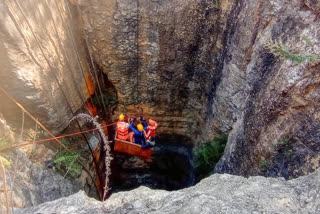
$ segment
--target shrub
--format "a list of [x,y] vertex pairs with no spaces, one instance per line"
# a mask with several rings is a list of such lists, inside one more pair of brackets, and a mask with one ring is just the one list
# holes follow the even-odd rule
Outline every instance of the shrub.
[[307,61],[310,63],[319,58],[317,57],[319,56],[312,55],[300,54],[294,53],[287,48],[282,42],[281,40],[279,41],[274,41],[270,40],[270,41],[266,43],[266,48],[275,56],[280,57],[280,58],[289,60],[296,63],[300,64],[306,61]]
[[216,164],[222,156],[227,142],[227,135],[221,135],[223,136],[216,137],[210,142],[208,142],[194,152],[195,158],[194,167],[195,167],[197,178],[202,178],[208,176],[213,170]]

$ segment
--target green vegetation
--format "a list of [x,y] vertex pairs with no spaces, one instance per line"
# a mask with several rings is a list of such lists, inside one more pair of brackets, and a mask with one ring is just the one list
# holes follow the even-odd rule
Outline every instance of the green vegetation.
[[266,172],[268,170],[269,166],[268,162],[266,160],[262,160],[260,164],[260,169],[262,172]]
[[108,96],[107,94],[101,94],[103,95],[99,95],[95,96],[93,100],[94,106],[99,106],[99,103],[103,103],[103,102],[107,105],[112,105],[110,106],[117,104],[118,100],[117,101],[117,97]]
[[[62,148],[60,148],[60,150],[56,153],[54,162],[55,164],[53,168],[53,170],[62,174],[65,176],[69,175],[70,177],[75,178],[79,177],[82,171],[82,167],[77,161],[81,154],[74,152],[71,153]],[[62,140],[61,138],[61,142],[69,147],[72,142],[72,138],[67,139],[67,138],[63,138]]]
[[285,156],[288,156],[293,152],[292,147],[290,143],[289,139],[286,139],[282,140],[278,143],[279,147],[278,145],[278,150],[279,152],[283,152]]
[[213,170],[216,164],[222,156],[227,142],[227,135],[223,135],[219,137],[215,137],[212,141],[207,143],[195,151],[194,156],[195,154],[195,160],[194,167],[195,165],[196,174],[200,179],[209,175]]
[[54,161],[55,165],[53,169],[56,171],[61,172],[63,172],[65,175],[70,174],[71,177],[79,177],[82,171],[82,169],[81,165],[76,161],[78,157],[79,159],[79,154],[75,153],[70,153],[64,150],[61,151],[60,151],[56,154],[56,158]]
[[279,141],[278,145],[279,144],[281,146],[287,147],[289,144],[289,140],[287,139],[286,139]]
[[0,138],[0,148],[4,148],[9,146],[10,144],[9,143],[6,139]]
[[103,88],[102,90],[102,94],[98,93],[93,97],[93,105],[96,106],[101,106],[103,103],[107,106],[105,107],[110,107],[116,105],[118,102],[117,94],[116,89],[108,87],[110,88]]
[[8,166],[12,164],[12,162],[1,156],[0,155],[0,160],[1,160],[4,166]]
[[319,58],[317,57],[319,56],[314,55],[298,54],[294,53],[287,48],[282,42],[281,40],[279,41],[275,41],[269,40],[271,41],[267,42],[266,47],[273,55],[279,57],[283,59],[286,59],[299,64],[303,63],[306,61],[308,61],[310,63]]
[[216,0],[215,3],[211,3],[209,6],[210,9],[218,9],[219,7],[219,2],[220,1]]

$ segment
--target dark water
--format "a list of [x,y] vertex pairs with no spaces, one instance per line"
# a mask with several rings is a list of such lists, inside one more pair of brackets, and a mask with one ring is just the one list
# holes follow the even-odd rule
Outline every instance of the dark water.
[[192,148],[184,144],[178,142],[168,141],[164,139],[157,139],[157,143],[153,151],[151,163],[142,159],[124,154],[118,153],[115,154],[115,159],[113,169],[113,192],[128,190],[136,188],[142,185],[154,189],[175,190],[191,186],[195,184],[194,170],[192,164]]

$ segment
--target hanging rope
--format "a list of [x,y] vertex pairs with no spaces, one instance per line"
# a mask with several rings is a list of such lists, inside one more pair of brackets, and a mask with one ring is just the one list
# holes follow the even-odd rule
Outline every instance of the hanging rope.
[[137,23],[136,38],[137,54],[137,61],[136,76],[137,80],[136,78],[136,100],[137,104],[138,104],[140,100],[139,93],[139,62],[140,64],[139,55],[139,26],[140,10],[140,4],[139,0],[137,0],[137,15],[136,13],[137,17]]
[[[29,28],[39,48],[49,67],[49,70],[51,74],[54,78],[57,83],[60,90],[63,96],[66,101],[68,107],[72,115],[73,117],[74,115],[74,113],[71,106],[63,89],[58,79],[55,74],[51,65],[43,50],[41,45],[38,39],[33,30],[33,29],[24,13],[20,5],[17,0],[14,0],[21,13],[25,20],[27,25]],[[83,137],[84,137],[91,154],[94,161],[95,167],[98,167],[97,163],[95,161],[94,154],[87,138],[83,133]],[[80,125],[78,121],[76,119],[76,122],[80,130],[82,130]]]
[[[76,48],[76,45],[74,39],[74,35],[70,29],[71,29],[71,27],[65,19],[64,19],[60,8],[56,1],[54,1],[59,12],[60,17],[64,24],[65,22],[67,26],[66,28],[71,38],[72,49],[76,55],[77,60],[79,68],[80,68],[81,73],[83,77],[84,78],[88,93],[90,98],[89,98],[92,104],[93,104],[93,101],[90,95],[90,92],[88,84],[86,80],[86,76],[85,76],[84,72],[80,59],[79,54]],[[66,2],[67,8],[68,6],[68,2]]]
[[[45,2],[48,8],[49,8],[50,16],[51,20],[52,20],[56,36],[57,36],[59,42],[59,46],[62,51],[63,57],[66,59],[68,68],[70,71],[72,79],[72,81],[76,90],[77,94],[83,103],[85,103],[85,98],[84,98],[82,93],[80,93],[78,86],[77,88],[77,83],[75,81],[75,77],[74,77],[70,63],[70,62],[66,53],[65,49],[62,44],[61,39],[58,32],[55,21],[53,17],[53,12],[52,14],[51,7],[49,5],[48,0],[45,0]],[[61,64],[63,64],[62,61]],[[63,23],[63,20],[62,21]],[[60,58],[59,59],[60,61]]]
[[[58,86],[62,93],[67,103],[67,105],[72,114],[72,117],[74,114],[72,108],[67,98],[65,93],[62,88],[59,81],[55,75],[53,71],[53,69],[48,59],[45,54],[39,41],[33,30],[33,29],[24,13],[18,1],[16,0],[14,0],[14,1],[23,17],[25,19],[26,23],[30,30],[41,52],[49,67],[49,70],[53,76],[58,85]],[[97,167],[97,163],[95,161],[94,154],[88,141],[87,137],[83,134],[83,135],[85,139],[94,161],[95,167]],[[78,125],[80,130],[81,130],[81,127],[78,121],[76,121],[77,125]],[[97,187],[97,191],[99,192],[100,191]],[[100,177],[98,174],[97,176],[100,178]],[[99,196],[100,198],[100,194],[98,194]],[[88,90],[89,92],[89,89]]]
[[[23,111],[33,120],[44,130],[52,137],[54,138],[55,136],[41,123],[30,113],[20,104],[12,97],[0,86],[0,90],[13,102]],[[89,171],[81,161],[78,157],[77,159],[78,163],[80,164],[90,177],[92,180],[94,184],[95,182],[92,176]],[[58,139],[54,139],[58,144],[62,146],[65,150],[71,153],[73,152],[68,148]],[[98,189],[97,190],[98,192]]]
[[[103,98],[103,94],[101,89],[100,82],[97,76],[97,72],[96,67],[93,61],[93,59],[91,53],[89,49],[88,42],[86,35],[84,35],[85,40],[85,44],[87,49],[91,64],[92,68],[93,68],[95,80],[97,83],[101,99],[102,99],[103,108],[105,112],[106,116],[107,115],[107,111],[105,103]],[[81,12],[78,4],[76,4],[78,14],[79,14],[81,18]],[[69,7],[67,3],[67,8],[69,13],[71,14],[70,8]],[[83,17],[82,20],[82,21],[84,25]],[[99,99],[98,100],[99,102]]]
[[[53,138],[55,138],[55,136],[43,125],[30,113],[20,104],[12,97],[0,86],[0,90],[13,102],[23,111],[33,120],[44,130]],[[91,179],[96,188],[99,198],[100,196],[99,191],[98,187],[97,187],[94,179],[89,171],[78,157],[76,160],[82,167],[89,176]],[[68,148],[58,139],[54,139],[55,141],[67,151],[70,153],[72,153],[72,151]]]

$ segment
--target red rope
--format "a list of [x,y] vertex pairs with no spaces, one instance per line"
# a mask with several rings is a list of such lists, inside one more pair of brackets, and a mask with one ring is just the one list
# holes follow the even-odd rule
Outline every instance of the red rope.
[[[1,148],[0,151],[2,151],[6,150],[23,146],[34,144],[46,142],[53,140],[57,140],[63,138],[77,135],[81,134],[86,133],[97,130],[99,128],[96,128],[92,129],[84,131],[74,133],[60,136],[50,138],[37,141],[31,142],[27,142],[22,144],[10,146],[11,147]],[[118,122],[116,122],[102,126],[101,127],[103,128],[114,125]],[[131,115],[127,114],[127,116],[131,116],[136,117],[136,115]]]
[[[95,129],[92,129],[84,131],[74,133],[60,136],[55,137],[41,140],[32,142],[29,142],[21,144],[8,147],[0,149],[0,151],[2,151],[23,146],[45,142],[52,141],[50,140],[55,140],[67,137],[78,135],[83,133],[87,133],[93,131],[98,130],[98,128],[93,128]],[[106,124],[108,125],[100,126],[103,128],[114,125],[115,124],[117,123],[115,122],[116,123]]]

